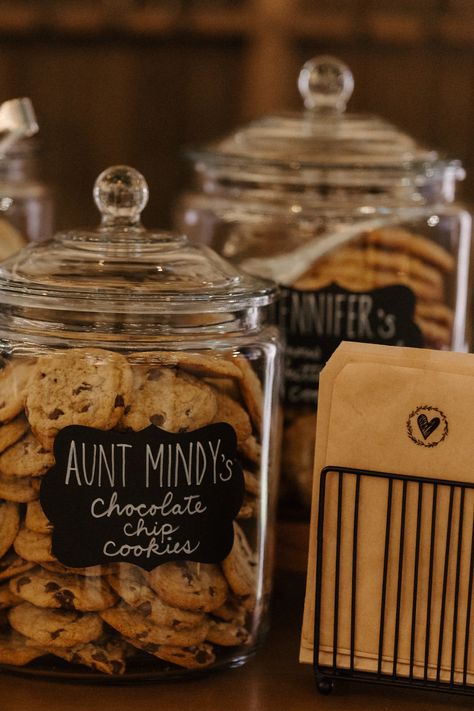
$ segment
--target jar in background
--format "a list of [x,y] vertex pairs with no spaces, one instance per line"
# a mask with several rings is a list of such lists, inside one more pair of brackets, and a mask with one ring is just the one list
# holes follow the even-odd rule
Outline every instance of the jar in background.
[[39,178],[38,163],[38,152],[34,139],[23,139],[15,144],[9,152],[0,157],[0,261],[13,254],[30,241],[36,242],[48,239],[52,236],[53,222],[53,199],[51,189]]
[[147,232],[140,224],[140,214],[149,194],[143,177],[131,168],[118,165],[99,176],[93,193],[103,218],[98,230],[61,233],[48,243],[31,245],[0,265],[0,341],[4,366],[0,374],[0,665],[28,673],[72,678],[159,679],[242,663],[256,650],[265,632],[270,591],[279,448],[277,418],[279,344],[277,330],[265,317],[276,293],[273,284],[242,273],[208,248],[192,244],[177,234]]
[[279,114],[259,119],[221,140],[189,153],[195,169],[195,189],[181,197],[177,210],[176,225],[196,241],[208,244],[251,274],[274,279],[281,286],[282,296],[274,315],[286,335],[285,380],[285,420],[282,461],[282,519],[308,521],[311,498],[314,442],[319,371],[342,340],[457,350],[468,350],[470,321],[467,317],[471,215],[454,201],[456,181],[464,176],[461,165],[421,146],[397,128],[376,116],[344,113],[354,86],[350,69],[332,57],[319,57],[305,64],[297,82],[305,104],[304,112]]

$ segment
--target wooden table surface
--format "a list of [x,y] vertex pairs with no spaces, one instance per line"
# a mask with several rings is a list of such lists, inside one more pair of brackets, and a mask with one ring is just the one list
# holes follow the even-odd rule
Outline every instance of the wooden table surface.
[[0,676],[0,711],[113,711],[149,711],[156,708],[162,711],[400,711],[435,711],[474,708],[474,698],[455,695],[339,682],[331,696],[323,697],[316,692],[311,667],[298,664],[299,633],[303,601],[304,577],[300,574],[288,574],[277,579],[272,629],[265,646],[254,658],[241,668],[213,674],[194,680],[153,684],[133,684],[120,686],[61,683],[4,674]]

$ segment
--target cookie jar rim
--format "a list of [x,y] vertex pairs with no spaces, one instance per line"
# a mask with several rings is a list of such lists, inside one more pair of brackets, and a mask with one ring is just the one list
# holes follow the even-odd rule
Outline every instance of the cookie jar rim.
[[[331,163],[320,161],[307,161],[294,157],[289,157],[285,159],[269,158],[264,158],[254,155],[242,155],[237,153],[213,151],[215,143],[200,147],[190,147],[184,150],[183,155],[201,169],[223,168],[227,167],[238,170],[248,168],[253,177],[258,169],[266,170],[271,169],[278,170],[289,175],[304,175],[304,171],[319,171],[324,174],[325,181],[331,178],[331,172],[345,171],[352,174],[361,173],[373,175],[381,174],[381,176],[393,174],[421,179],[425,178],[430,179],[435,175],[441,174],[450,169],[456,171],[456,179],[460,180],[464,179],[464,169],[460,160],[447,155],[443,156],[437,153],[433,157],[433,161],[426,158],[416,159],[408,156],[400,162],[373,163],[360,161],[352,162],[337,162]],[[308,184],[303,179],[300,184]],[[269,171],[265,177],[269,178]],[[366,181],[361,179],[361,184]]]

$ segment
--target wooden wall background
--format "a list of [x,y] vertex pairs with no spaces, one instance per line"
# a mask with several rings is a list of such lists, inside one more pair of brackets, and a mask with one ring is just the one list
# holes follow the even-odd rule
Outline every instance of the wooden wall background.
[[462,159],[470,173],[463,189],[465,198],[474,200],[474,0],[104,0],[0,0],[0,100],[28,94],[33,100],[41,126],[44,172],[58,192],[58,227],[95,224],[97,217],[89,194],[96,175],[109,164],[130,163],[145,173],[151,187],[151,200],[144,217],[148,226],[169,225],[171,201],[186,182],[186,169],[177,157],[183,145],[209,140],[262,113],[301,105],[296,88],[297,72],[306,59],[321,52],[335,54],[351,65],[357,83],[350,109],[380,113],[425,142]]

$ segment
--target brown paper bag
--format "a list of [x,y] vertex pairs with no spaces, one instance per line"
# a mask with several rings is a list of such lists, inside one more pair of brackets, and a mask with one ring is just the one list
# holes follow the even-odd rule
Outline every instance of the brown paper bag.
[[[345,475],[327,474],[324,512],[324,547],[322,574],[319,664],[346,667],[352,662],[355,669],[386,672],[473,683],[474,663],[471,652],[470,589],[474,507],[474,490],[431,485],[430,479],[474,483],[474,356],[346,343],[337,350],[321,374],[307,594],[300,660],[312,662],[315,592],[316,531],[320,470],[327,465],[426,478],[426,483],[370,477],[359,478],[359,495],[356,558],[354,569],[354,524],[356,475]],[[339,565],[336,572],[338,498],[340,503]],[[338,594],[336,633],[334,624],[336,577]],[[390,497],[390,528],[387,532],[388,501]]]

